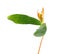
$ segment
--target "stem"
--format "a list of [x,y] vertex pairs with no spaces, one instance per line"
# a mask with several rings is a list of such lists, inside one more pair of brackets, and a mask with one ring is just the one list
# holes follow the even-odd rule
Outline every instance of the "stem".
[[38,50],[38,54],[39,54],[41,47],[44,36],[43,36],[40,42],[39,49]]

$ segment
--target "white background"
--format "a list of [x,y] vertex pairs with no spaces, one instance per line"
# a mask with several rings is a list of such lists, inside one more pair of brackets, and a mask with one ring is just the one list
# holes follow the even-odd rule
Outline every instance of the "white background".
[[39,53],[44,54],[60,54],[60,1],[58,0],[0,0],[0,54],[37,54],[38,49],[41,38],[42,37],[38,38],[40,37],[35,37],[33,34],[35,31],[39,26],[31,25],[19,25],[12,22],[7,19],[7,16],[11,14],[15,14],[16,12],[16,14],[20,13],[22,14],[26,14],[30,16],[38,18],[37,17],[37,10],[41,10],[42,7],[46,8],[45,9],[45,18],[44,16],[45,20],[45,21],[47,25],[47,31],[44,38],[41,49],[41,52]]

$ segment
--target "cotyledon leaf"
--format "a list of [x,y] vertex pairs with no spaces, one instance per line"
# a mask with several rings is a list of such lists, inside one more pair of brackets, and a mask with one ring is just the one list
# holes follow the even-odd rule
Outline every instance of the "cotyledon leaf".
[[39,30],[38,28],[34,34],[36,37],[40,37],[45,35],[43,34],[45,34],[47,29],[46,24],[47,23],[45,23],[41,24],[41,26],[39,28]]
[[37,25],[41,25],[41,22],[33,17],[28,16],[23,14],[15,14],[8,16],[8,19],[12,21],[17,24],[30,24]]

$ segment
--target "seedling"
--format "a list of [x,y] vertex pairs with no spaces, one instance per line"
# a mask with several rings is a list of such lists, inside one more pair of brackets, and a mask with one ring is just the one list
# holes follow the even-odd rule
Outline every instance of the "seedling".
[[43,39],[47,29],[46,24],[45,22],[44,24],[44,9],[43,7],[41,13],[38,12],[37,14],[39,19],[37,19],[33,17],[27,15],[21,14],[13,14],[9,16],[8,15],[8,19],[12,21],[17,24],[30,24],[40,26],[34,33],[34,36],[38,37],[42,37],[39,47],[38,52],[38,54],[40,53],[40,50],[42,42]]

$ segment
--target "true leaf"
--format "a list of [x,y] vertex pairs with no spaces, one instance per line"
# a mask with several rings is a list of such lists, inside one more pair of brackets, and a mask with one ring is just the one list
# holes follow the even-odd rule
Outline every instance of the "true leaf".
[[44,35],[46,32],[47,28],[45,23],[41,24],[41,26],[39,28],[39,30],[38,28],[34,34],[37,38],[38,37],[44,36]]
[[8,19],[12,21],[17,24],[27,24],[40,25],[41,24],[39,20],[38,20],[33,17],[28,16],[23,14],[14,14],[9,16],[8,15]]

